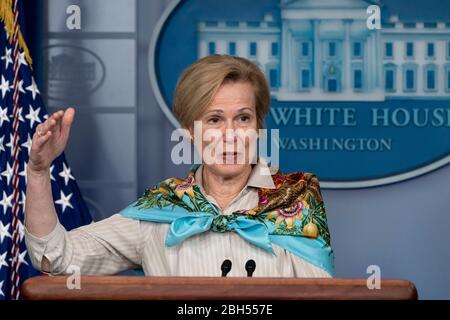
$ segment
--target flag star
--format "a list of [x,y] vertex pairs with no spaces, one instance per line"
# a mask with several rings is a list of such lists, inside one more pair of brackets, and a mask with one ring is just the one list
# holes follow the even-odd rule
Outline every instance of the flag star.
[[28,65],[27,60],[26,62],[25,52],[23,52],[19,54],[19,66],[23,64],[24,65]]
[[35,100],[36,94],[40,94],[40,91],[39,91],[35,82],[34,78],[32,78],[32,84],[30,86],[26,87],[26,90],[30,91],[32,94],[33,100]]
[[27,141],[21,144],[23,145],[20,146],[26,147],[28,151],[28,155],[30,152],[30,150],[32,146],[32,140],[29,133],[28,134]]
[[[6,259],[7,251],[6,251],[1,255],[0,256],[0,271],[4,265],[5,266],[8,267],[8,265],[6,261]],[[1,290],[1,286],[0,288]]]
[[6,170],[1,173],[1,175],[6,177],[7,179],[7,185],[11,184],[10,183],[10,181],[13,175],[13,170],[9,163],[7,161],[6,166]]
[[5,146],[11,149],[12,151],[13,144],[12,146],[13,142],[13,136],[14,135],[10,134],[10,139],[9,141]]
[[33,109],[32,105],[30,105],[30,109],[28,114],[24,117],[30,120],[30,127],[33,128],[35,122],[41,123],[41,119],[39,118],[39,114],[40,108],[39,106],[36,110],[34,109]]
[[8,111],[8,108],[7,107],[3,108],[0,107],[0,126],[1,128],[3,126],[3,122],[6,121],[10,122],[10,121],[7,115]]
[[65,185],[67,186],[69,180],[71,179],[75,180],[75,179],[71,174],[71,169],[69,167],[68,168],[64,162],[63,165],[63,170],[59,173],[59,177],[60,176],[64,178]]
[[[10,134],[10,139],[9,141],[5,146],[11,149],[12,151],[13,147],[14,138],[12,134]],[[21,148],[19,145],[19,150],[20,152]]]
[[0,284],[0,296],[5,296],[3,291],[2,290],[4,281],[1,281]]
[[[19,204],[22,205],[23,205],[23,212],[25,212],[26,196],[26,194],[22,191],[21,190],[22,197],[22,201],[19,201]],[[21,223],[20,220],[19,223]]]
[[19,172],[19,175],[24,177],[25,179],[25,184],[27,184],[27,164],[28,163],[24,162],[24,166],[23,171]]
[[10,196],[9,195],[8,197],[4,190],[3,193],[3,197],[1,201],[0,200],[0,205],[3,206],[3,215],[4,213],[5,215],[8,208],[9,207],[13,208],[12,207],[12,203],[11,203],[13,195],[12,193]]
[[13,238],[12,237],[12,236],[9,232],[10,223],[6,224],[8,225],[3,225],[3,224],[0,220],[0,244],[2,243],[5,237]]
[[0,152],[2,151],[6,151],[4,147],[3,141],[4,141],[5,136],[1,136],[3,137],[0,137]]
[[13,59],[12,61],[11,55],[12,49],[6,49],[5,55],[1,57],[1,60],[5,60],[5,69],[8,69],[9,63],[13,64]]
[[47,120],[49,116],[50,115],[46,114],[42,117]]
[[20,242],[22,242],[25,235],[25,230],[24,226],[20,220],[18,222],[18,228],[20,240]]
[[[23,88],[23,80],[20,80],[18,84],[18,88],[19,92],[24,94],[26,93],[24,89]],[[11,84],[10,89],[14,89],[14,85],[12,85]]]
[[[18,115],[19,121],[25,122],[25,121],[22,115],[23,108],[21,106],[18,110]],[[13,118],[14,116],[14,114],[12,114],[8,117]]]
[[19,254],[19,259],[18,266],[19,266],[23,263],[27,265],[28,265],[27,261],[25,259],[26,253],[27,255],[27,250],[24,250],[23,252]]
[[61,189],[60,194],[60,199],[55,201],[55,205],[56,204],[62,205],[62,210],[63,214],[66,208],[66,207],[70,207],[70,208],[74,209],[70,202],[71,196],[72,198],[72,193],[71,193],[66,197]]
[[52,174],[53,168],[54,170],[55,165],[52,165],[50,168],[50,176],[51,180],[56,181],[53,175]]
[[23,108],[21,106],[18,110],[19,121],[25,122],[25,121],[22,115]]
[[7,81],[2,74],[1,79],[0,89],[2,92],[2,100],[5,96],[6,92],[9,92],[10,90],[9,80]]

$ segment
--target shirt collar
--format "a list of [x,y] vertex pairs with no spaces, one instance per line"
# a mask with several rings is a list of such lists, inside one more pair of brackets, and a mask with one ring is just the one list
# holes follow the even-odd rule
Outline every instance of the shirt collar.
[[[262,158],[253,166],[252,171],[245,187],[254,187],[259,188],[274,189],[276,188],[273,180],[272,175],[276,173],[278,169],[274,167],[269,167],[265,159]],[[200,165],[195,172],[194,178],[196,182],[199,186],[203,187],[202,178],[203,165]]]

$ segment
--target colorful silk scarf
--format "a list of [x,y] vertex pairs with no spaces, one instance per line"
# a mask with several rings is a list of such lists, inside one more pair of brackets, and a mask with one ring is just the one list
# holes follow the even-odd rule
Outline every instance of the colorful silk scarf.
[[311,173],[298,172],[287,174],[283,174],[279,171],[272,176],[276,189],[258,188],[259,204],[250,210],[239,210],[230,215],[223,215],[217,207],[206,199],[195,182],[194,175],[199,165],[193,165],[185,179],[170,178],[161,182],[152,188],[147,189],[141,197],[120,212],[125,217],[146,221],[170,224],[165,244],[168,247],[178,245],[186,239],[194,235],[209,231],[218,232],[235,232],[248,242],[268,252],[274,253],[272,244],[277,245],[333,275],[334,271],[334,256],[330,243],[330,238],[325,211],[317,177]]

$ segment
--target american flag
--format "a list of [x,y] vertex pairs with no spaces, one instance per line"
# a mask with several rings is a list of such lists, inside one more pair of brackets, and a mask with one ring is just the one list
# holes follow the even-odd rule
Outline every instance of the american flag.
[[[3,7],[0,25],[0,178],[0,300],[20,299],[20,287],[27,278],[40,274],[32,266],[27,253],[24,238],[24,208],[26,201],[26,171],[31,145],[32,137],[37,126],[48,118],[40,93],[32,74],[31,60],[27,58],[27,50],[20,32],[18,13],[17,0],[10,1],[2,0],[1,6],[11,2],[11,8],[5,11]],[[71,170],[62,153],[53,163],[50,169],[54,202],[59,220],[68,230],[93,222],[81,195]]]

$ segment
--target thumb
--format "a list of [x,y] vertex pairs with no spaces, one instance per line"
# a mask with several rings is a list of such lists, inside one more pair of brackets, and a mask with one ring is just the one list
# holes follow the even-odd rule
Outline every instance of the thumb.
[[73,122],[75,114],[75,109],[71,107],[66,110],[63,116],[62,121],[61,130],[61,134],[64,140],[67,141],[68,138],[70,133],[71,126]]

